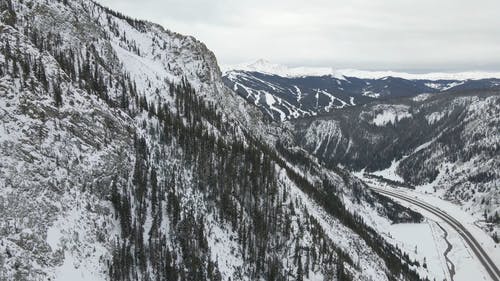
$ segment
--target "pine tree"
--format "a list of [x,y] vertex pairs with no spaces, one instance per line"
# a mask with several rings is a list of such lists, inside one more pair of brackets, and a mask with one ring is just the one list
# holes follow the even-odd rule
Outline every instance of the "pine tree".
[[54,84],[54,94],[53,94],[55,106],[59,108],[61,107],[63,102],[62,95],[62,91],[58,82],[55,86]]
[[301,257],[299,254],[298,260],[298,264],[296,280],[298,281],[302,281],[304,280],[303,277],[303,269]]

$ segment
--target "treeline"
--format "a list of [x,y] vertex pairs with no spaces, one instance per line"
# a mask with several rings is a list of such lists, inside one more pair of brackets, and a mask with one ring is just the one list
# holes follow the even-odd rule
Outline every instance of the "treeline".
[[361,237],[375,252],[380,257],[384,260],[387,267],[392,274],[391,276],[404,276],[405,280],[421,280],[420,277],[410,266],[413,262],[403,253],[401,249],[390,244],[372,228],[364,223],[362,217],[351,213],[347,210],[341,200],[336,194],[336,188],[329,182],[324,180],[321,188],[314,187],[306,180],[292,170],[288,169],[288,176],[294,180],[300,188],[315,200],[326,212],[337,218],[345,225],[351,229]]
[[[204,104],[185,80],[179,86],[169,86],[175,98],[175,113],[171,112],[167,105],[137,105],[161,121],[149,131],[157,137],[164,148],[182,147],[182,165],[152,165],[151,151],[144,137],[136,137],[136,157],[132,183],[134,188],[113,188],[112,201],[119,214],[123,241],[118,244],[109,270],[113,280],[132,280],[136,277],[151,274],[147,268],[154,268],[153,276],[160,276],[160,280],[221,280],[217,264],[210,259],[206,239],[208,215],[219,224],[228,226],[235,233],[246,266],[238,271],[240,277],[249,276],[253,279],[264,278],[268,280],[287,280],[291,276],[300,281],[313,270],[329,267],[327,274],[349,280],[349,273],[344,270],[344,262],[353,263],[347,255],[333,245],[313,217],[307,216],[300,228],[308,228],[313,234],[313,243],[305,248],[300,243],[300,237],[293,237],[292,225],[295,215],[295,202],[290,202],[286,190],[279,192],[275,161],[258,146],[239,141],[233,126],[224,122],[213,106]],[[182,199],[193,185],[202,196],[208,209],[206,213],[185,204]],[[217,138],[202,122],[208,122],[220,132],[233,137]],[[293,254],[293,264],[288,268],[282,267],[282,254]],[[193,182],[187,183],[181,175],[183,170],[193,170]],[[170,232],[165,233],[161,226],[167,219],[170,226]],[[152,221],[151,229],[142,229],[148,216]],[[158,182],[158,173],[168,181]],[[146,230],[149,241],[141,240]],[[170,256],[172,262],[168,263],[162,257]],[[170,246],[161,244],[171,238]]]
[[[146,110],[149,118],[139,125],[134,141],[133,170],[128,174],[117,174],[110,189],[109,198],[115,208],[121,231],[120,237],[116,239],[112,258],[109,262],[109,277],[114,280],[218,280],[222,278],[217,259],[212,258],[208,239],[214,223],[229,228],[235,235],[244,266],[236,269],[234,280],[250,275],[250,279],[283,280],[303,280],[309,273],[320,270],[330,280],[352,280],[348,267],[357,268],[357,264],[345,253],[334,245],[314,218],[307,214],[301,217],[297,200],[291,200],[286,187],[275,172],[279,169],[286,169],[288,177],[328,212],[361,236],[378,255],[385,260],[392,276],[403,276],[409,280],[418,280],[418,275],[409,269],[408,264],[400,261],[403,255],[398,249],[389,245],[373,230],[367,227],[360,218],[349,213],[335,193],[335,187],[326,180],[319,186],[312,186],[309,181],[291,170],[275,150],[248,136],[241,138],[233,125],[224,120],[215,105],[205,103],[194,91],[185,79],[178,85],[167,85],[175,104],[156,104],[137,91],[136,86],[126,74],[112,72],[102,59],[92,42],[83,50],[65,46],[61,37],[56,34],[45,33],[27,25],[23,32],[40,51],[50,53],[64,72],[50,75],[42,58],[19,57],[6,41],[2,53],[9,58],[0,71],[26,77],[23,84],[41,83],[44,90],[54,96],[54,105],[62,108],[68,87],[61,82],[71,81],[75,87],[99,98],[112,107],[119,108],[133,116]],[[191,193],[202,195],[201,205],[189,200]],[[291,257],[291,264],[283,265],[283,257]],[[305,232],[311,233],[311,240],[307,242],[303,238]]]
[[[224,122],[213,106],[208,106],[196,95],[187,82],[183,81],[181,85],[169,87],[175,98],[175,113],[170,112],[167,105],[150,105],[146,102],[139,106],[161,121],[147,130],[158,138],[164,147],[182,147],[182,165],[152,165],[147,141],[140,136],[136,141],[136,157],[132,193],[124,189],[120,194],[114,189],[114,204],[120,215],[124,239],[110,267],[111,276],[116,280],[129,280],[137,268],[141,269],[140,277],[147,274],[148,263],[156,270],[154,276],[168,276],[167,272],[175,272],[175,280],[218,280],[220,275],[215,264],[209,258],[204,225],[210,220],[206,216],[213,216],[216,221],[231,228],[237,234],[242,256],[247,266],[238,270],[240,275],[269,280],[287,280],[291,275],[298,280],[313,270],[329,268],[327,274],[340,280],[350,280],[350,274],[345,270],[344,261],[356,268],[355,263],[329,240],[313,217],[307,216],[303,226],[316,234],[312,244],[306,247],[301,246],[291,230],[297,202],[290,202],[285,189],[280,192],[278,179],[275,173],[277,167],[285,168],[286,164],[276,151],[247,136],[248,143],[239,142],[233,126]],[[401,250],[390,245],[372,229],[367,226],[360,217],[350,214],[336,195],[336,188],[325,180],[321,187],[312,186],[307,180],[286,167],[288,177],[332,215],[359,234],[378,255],[382,257],[393,276],[401,275],[410,280],[420,280],[418,275],[408,267],[414,263]],[[183,193],[194,184],[208,206],[208,213],[197,212],[182,203]],[[295,251],[293,269],[284,268],[279,257],[291,249]],[[187,184],[178,173],[183,170],[193,170],[193,182]],[[165,212],[172,227],[166,234],[160,226]],[[218,137],[203,125],[207,121],[227,138]],[[172,256],[177,262],[167,265],[157,257]],[[160,242],[168,237],[178,243],[166,248]],[[123,254],[130,255],[130,251],[137,266],[129,266]],[[150,230],[142,228],[148,215],[154,222]],[[158,184],[157,173],[171,180]],[[147,230],[151,241],[146,242],[140,239]],[[131,200],[135,208],[127,207]]]
[[412,185],[401,181],[393,180],[386,178],[385,177],[367,173],[364,173],[364,176],[369,178],[373,178],[386,183],[393,186],[394,187],[404,187],[410,189],[415,189],[415,186]]

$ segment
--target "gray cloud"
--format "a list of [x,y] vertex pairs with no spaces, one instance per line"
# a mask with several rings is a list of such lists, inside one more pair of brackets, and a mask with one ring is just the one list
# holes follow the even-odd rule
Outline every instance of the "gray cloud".
[[103,4],[134,17],[159,23],[169,29],[194,36],[203,41],[214,51],[222,64],[232,64],[264,58],[271,61],[289,65],[330,66],[341,68],[386,69],[414,71],[439,70],[447,71],[462,70],[500,70],[500,0],[478,0],[474,1],[456,0],[385,0],[381,1],[365,0],[316,0],[312,1],[284,0],[275,1],[263,0],[244,1],[222,0],[98,0]]

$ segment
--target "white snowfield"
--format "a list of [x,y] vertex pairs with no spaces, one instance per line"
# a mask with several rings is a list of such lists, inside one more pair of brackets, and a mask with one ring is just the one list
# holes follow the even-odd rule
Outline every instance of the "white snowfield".
[[225,73],[233,70],[252,71],[281,76],[286,77],[322,76],[328,75],[340,79],[347,77],[353,77],[369,79],[380,79],[386,77],[396,77],[411,80],[475,80],[491,78],[500,78],[500,72],[471,71],[465,72],[445,72],[423,73],[411,73],[391,71],[376,71],[349,69],[336,69],[333,67],[290,67],[283,65],[273,63],[259,58],[256,62],[233,65],[223,65],[221,70]]
[[375,107],[375,111],[381,111],[374,118],[371,123],[377,126],[384,126],[388,124],[395,124],[403,119],[407,118],[411,118],[413,116],[409,112],[409,107],[404,105],[380,105]]
[[[398,198],[392,197],[396,201],[403,205],[421,213],[427,220],[422,224],[407,224],[393,225],[381,231],[385,231],[389,237],[389,240],[405,249],[409,249],[413,247],[415,256],[425,255],[428,267],[432,277],[441,280],[467,281],[472,280],[499,280],[492,278],[473,251],[458,231],[440,217],[420,207]],[[398,193],[421,201],[438,208],[461,223],[466,229],[478,242],[496,266],[500,267],[500,247],[482,230],[476,224],[477,219],[462,210],[457,205],[439,198],[434,195],[404,188],[393,188],[384,183],[374,179],[364,177],[361,172],[356,175],[371,187]]]

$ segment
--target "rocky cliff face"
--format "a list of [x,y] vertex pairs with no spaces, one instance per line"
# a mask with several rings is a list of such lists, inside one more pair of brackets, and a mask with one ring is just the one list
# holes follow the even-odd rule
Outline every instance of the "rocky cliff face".
[[[0,238],[0,280],[281,280],[315,278],[333,280],[418,280],[417,266],[397,248],[389,244],[358,216],[361,211],[388,221],[419,221],[421,217],[391,202],[375,202],[373,195],[364,191],[361,183],[342,170],[334,172],[322,168],[310,156],[291,146],[292,138],[287,128],[263,122],[262,114],[224,86],[214,55],[198,40],[165,30],[157,25],[132,19],[87,0],[63,1],[7,1],[1,2],[0,45]],[[274,148],[277,137],[284,145]]]

